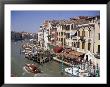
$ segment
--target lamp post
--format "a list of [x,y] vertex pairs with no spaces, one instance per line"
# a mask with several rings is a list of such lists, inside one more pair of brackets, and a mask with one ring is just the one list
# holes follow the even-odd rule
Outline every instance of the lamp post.
[[80,72],[79,73],[80,66],[78,63],[78,68],[77,75],[79,78],[79,74]]
[[95,65],[93,65],[93,76],[94,78],[96,74],[95,71]]
[[93,68],[92,67],[92,62],[90,58],[89,63],[89,67],[87,68],[89,68],[88,72],[88,76],[92,77],[91,76]]
[[74,65],[72,60],[72,76],[74,76],[73,69],[73,65]]

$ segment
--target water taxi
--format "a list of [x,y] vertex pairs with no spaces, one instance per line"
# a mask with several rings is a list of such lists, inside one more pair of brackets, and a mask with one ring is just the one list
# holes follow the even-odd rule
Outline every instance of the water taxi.
[[35,73],[33,74],[41,73],[40,69],[34,64],[27,64],[22,68],[28,73]]

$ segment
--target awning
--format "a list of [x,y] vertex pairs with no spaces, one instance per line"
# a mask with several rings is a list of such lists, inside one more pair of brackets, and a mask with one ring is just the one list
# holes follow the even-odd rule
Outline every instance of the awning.
[[55,53],[59,53],[62,52],[63,48],[64,47],[61,47],[57,46],[53,48],[53,50]]
[[73,36],[77,36],[77,32],[71,32],[71,38]]

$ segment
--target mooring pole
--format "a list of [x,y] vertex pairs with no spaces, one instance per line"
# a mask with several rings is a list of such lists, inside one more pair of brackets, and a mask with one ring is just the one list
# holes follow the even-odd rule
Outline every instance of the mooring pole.
[[64,71],[63,60],[63,50],[62,53],[62,57],[61,55],[62,59],[62,63],[61,66],[62,64],[61,69],[62,69],[61,74],[65,74],[63,73]]

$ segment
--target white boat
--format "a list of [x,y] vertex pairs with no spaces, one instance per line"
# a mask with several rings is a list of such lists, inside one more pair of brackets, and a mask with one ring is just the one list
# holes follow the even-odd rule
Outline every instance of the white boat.
[[27,51],[24,50],[20,52],[24,53]]
[[29,48],[25,48],[25,50],[32,50]]
[[68,67],[70,68],[65,68],[65,72],[70,74],[74,76],[78,76],[79,70],[77,67]]

